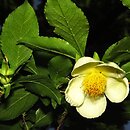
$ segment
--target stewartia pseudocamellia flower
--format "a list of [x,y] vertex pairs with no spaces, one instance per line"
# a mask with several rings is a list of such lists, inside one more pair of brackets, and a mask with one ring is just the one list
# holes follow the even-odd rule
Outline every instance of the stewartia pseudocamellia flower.
[[77,111],[84,117],[89,118],[94,118],[98,117],[105,111],[107,103],[106,97],[112,102],[117,103],[122,102],[127,96],[129,92],[129,84],[127,79],[125,76],[125,71],[124,71],[116,64],[112,62],[108,63],[105,63],[101,61],[99,61],[89,57],[81,57],[76,63],[73,69],[72,74],[73,77],[69,82],[68,86],[65,91],[65,98],[68,103],[70,103],[71,106],[75,106]]

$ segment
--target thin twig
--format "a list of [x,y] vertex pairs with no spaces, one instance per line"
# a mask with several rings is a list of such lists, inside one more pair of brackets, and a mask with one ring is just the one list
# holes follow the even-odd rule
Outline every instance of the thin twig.
[[29,130],[29,128],[26,122],[25,115],[27,114],[24,113],[22,114],[23,118],[23,122],[25,126],[25,129],[28,130]]
[[65,110],[60,116],[58,120],[58,124],[59,124],[56,130],[60,130],[60,129],[63,124],[66,117],[68,113],[66,109]]

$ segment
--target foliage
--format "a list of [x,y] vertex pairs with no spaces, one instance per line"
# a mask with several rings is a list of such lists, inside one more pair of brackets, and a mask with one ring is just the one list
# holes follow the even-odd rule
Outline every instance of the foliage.
[[122,0],[123,5],[128,7],[129,9],[130,7],[130,1],[128,0]]
[[88,35],[88,31],[89,27],[88,22],[82,11],[76,7],[76,5],[69,0],[60,1],[56,0],[49,0],[51,1],[47,1],[45,9],[45,14],[47,19],[50,24],[51,25],[55,27],[55,28],[54,32],[60,35],[61,36],[73,46],[80,54],[82,57],[84,54],[86,42],[86,38]]
[[[75,114],[75,111],[70,108],[64,99],[64,91],[70,78],[73,65],[77,59],[83,56],[88,55],[87,52],[88,43],[91,38],[91,23],[88,18],[87,13],[82,11],[72,0],[47,0],[42,8],[47,21],[49,25],[54,31],[53,35],[40,35],[39,27],[40,27],[38,19],[34,9],[27,0],[25,2],[10,13],[3,24],[0,39],[1,50],[0,57],[0,63],[1,67],[0,72],[0,129],[5,130],[23,130],[21,129],[30,130],[44,129],[53,124],[58,129],[63,126],[66,130],[69,124],[71,129],[80,129],[78,125],[74,122],[80,122],[81,128],[85,129],[85,127],[92,129],[100,129],[114,130],[118,129],[117,125],[113,124],[113,122],[108,122],[112,125],[109,125],[104,121],[110,113],[109,111],[97,120],[90,121],[82,118]],[[127,77],[130,81],[130,38],[128,34],[124,37],[118,40],[109,47],[102,56],[98,55],[96,52],[92,52],[95,59],[99,59],[99,57],[106,62],[113,61],[120,65],[127,73]],[[119,107],[123,110],[120,116],[125,120],[130,119],[130,106],[129,98]],[[130,8],[129,0],[122,0],[122,6],[124,5]],[[85,1],[86,5],[88,6],[92,3],[88,0]],[[111,120],[112,116],[108,118]],[[74,117],[70,114],[74,114]]]

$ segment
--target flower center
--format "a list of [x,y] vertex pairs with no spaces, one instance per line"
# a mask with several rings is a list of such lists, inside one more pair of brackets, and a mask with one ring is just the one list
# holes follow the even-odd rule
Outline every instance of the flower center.
[[106,77],[100,72],[96,71],[95,73],[95,71],[93,72],[89,75],[87,75],[84,79],[82,83],[83,89],[85,93],[92,97],[96,97],[102,95],[104,93],[106,86]]

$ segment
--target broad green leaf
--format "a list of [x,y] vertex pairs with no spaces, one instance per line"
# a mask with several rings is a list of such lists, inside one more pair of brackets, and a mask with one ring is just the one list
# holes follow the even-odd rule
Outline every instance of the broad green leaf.
[[[39,50],[34,51],[33,56],[34,54],[36,64],[37,64],[43,67],[44,65],[48,63],[49,60],[53,57],[57,55],[57,53],[53,52],[55,53],[53,53],[49,51],[42,50],[40,49],[41,50],[37,49]],[[33,47],[32,49],[34,49]],[[40,60],[41,59],[43,60]]]
[[14,119],[15,118],[19,116],[24,112],[25,112],[31,108],[36,102],[38,100],[37,96],[34,95],[29,92],[28,92],[23,89],[17,89],[19,90],[15,90],[12,95],[11,94],[9,98],[8,96],[8,98],[5,102],[1,103],[0,108],[0,119],[1,121]]
[[36,113],[35,115],[36,111],[37,110],[34,110],[33,108],[31,109],[27,112],[22,115],[25,117],[26,117],[25,120],[30,122],[33,123],[34,123],[36,119]]
[[54,99],[58,104],[61,104],[62,96],[60,92],[56,88],[52,82],[49,78],[49,77],[42,75],[34,75],[30,76],[27,76],[19,81],[20,83],[24,83],[24,85],[26,88],[28,90],[40,96],[44,97],[48,96],[47,97]]
[[49,106],[50,104],[51,103],[49,98],[40,98],[40,99],[45,106]]
[[57,75],[58,76],[54,79],[52,79],[57,89],[60,88],[64,87],[64,84],[67,84],[69,82],[69,78],[67,77],[60,77]]
[[130,82],[130,62],[126,62],[128,63],[122,65],[121,68],[126,72],[126,76]]
[[71,73],[72,69],[72,65],[73,67],[71,60],[65,57],[61,56],[57,56],[53,58],[52,58],[49,63],[48,66],[49,73],[51,78],[56,84],[56,85],[60,84],[59,85],[63,83],[69,81],[65,78]]
[[48,68],[50,72],[52,78],[55,78],[57,74],[62,77],[65,77],[69,75],[72,69],[73,64],[72,64],[71,60],[65,57],[61,56],[57,56],[53,58],[49,61]]
[[122,39],[121,40],[114,44],[109,48],[108,49],[105,54],[103,58],[103,60],[112,61],[116,62],[117,63],[125,62],[129,60],[130,60],[130,43],[129,45],[130,41],[130,37],[126,37]]
[[25,37],[33,36],[37,36],[38,34],[38,24],[37,19],[35,13],[33,9],[26,0],[25,2],[10,14],[5,21],[4,25],[3,25],[1,37],[2,45],[2,50],[6,57],[9,61],[10,66],[13,70],[17,70],[16,69],[30,58],[31,54],[32,51],[24,46],[20,45],[16,45],[18,40]]
[[9,124],[5,122],[2,123],[4,124],[0,124],[0,130],[23,130],[21,126],[20,122],[15,122],[17,123],[10,122],[10,124]]
[[54,116],[53,118],[53,113],[52,112],[46,113],[48,114],[44,113],[41,109],[38,109],[36,112],[36,121],[34,125],[32,126],[35,127],[42,127],[48,125],[49,125],[53,122]]
[[28,61],[24,69],[29,72],[34,74],[38,74],[38,70],[35,64],[35,61],[33,55]]
[[38,67],[38,75],[48,76],[49,74],[49,72],[47,68],[43,67]]
[[54,26],[55,28],[55,33],[58,34],[71,44],[80,54],[80,56],[84,56],[85,49],[86,45],[86,41],[88,36],[89,25],[87,20],[85,16],[81,10],[70,0],[47,0],[47,3],[45,9],[45,14],[48,21],[50,25]]
[[67,42],[58,38],[54,38],[42,37],[27,37],[22,39],[18,42],[21,43],[30,48],[36,50],[40,50],[47,51],[49,52],[58,54],[63,55],[69,57],[73,59],[75,59],[76,55],[77,53],[78,55],[78,53],[75,48],[74,48]]
[[110,60],[111,54],[112,49],[113,50],[116,45],[116,43],[112,45],[106,50],[104,55],[103,56],[102,61],[106,62]]
[[130,0],[121,0],[123,5],[129,8],[130,10]]
[[130,72],[130,62],[126,62],[128,63],[122,65],[121,68],[125,70],[126,72]]

